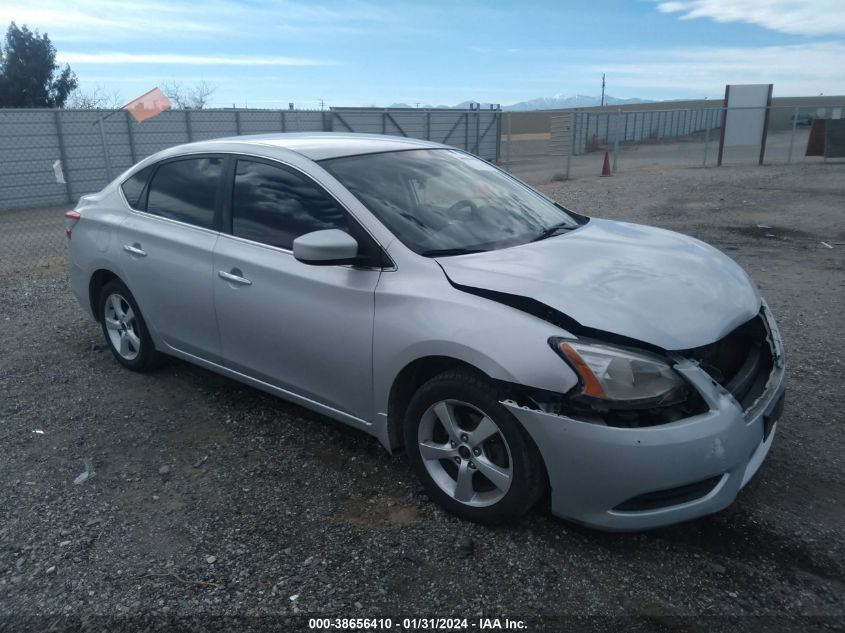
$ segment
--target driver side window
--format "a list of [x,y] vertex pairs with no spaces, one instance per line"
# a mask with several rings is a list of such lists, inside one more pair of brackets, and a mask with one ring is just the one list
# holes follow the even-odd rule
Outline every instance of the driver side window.
[[261,162],[238,159],[236,166],[232,199],[232,234],[256,242],[291,250],[295,238],[310,232],[328,229],[339,229],[349,233],[350,221],[347,213],[330,196],[308,179],[292,171]]

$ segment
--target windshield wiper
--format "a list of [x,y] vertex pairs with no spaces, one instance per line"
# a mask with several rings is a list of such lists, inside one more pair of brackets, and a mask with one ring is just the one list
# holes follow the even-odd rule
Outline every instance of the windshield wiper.
[[562,222],[552,226],[542,231],[538,236],[531,240],[533,242],[539,241],[553,236],[561,232],[571,230],[574,228],[570,222]]
[[461,255],[475,253],[488,252],[484,249],[458,248],[445,248],[443,249],[435,249],[423,251],[419,255],[430,257],[447,256]]

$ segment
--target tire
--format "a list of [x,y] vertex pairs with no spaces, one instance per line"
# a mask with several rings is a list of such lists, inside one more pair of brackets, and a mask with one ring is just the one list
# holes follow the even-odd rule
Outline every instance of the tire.
[[496,388],[480,374],[468,369],[460,368],[446,371],[426,382],[413,396],[406,411],[404,429],[406,450],[412,466],[430,497],[448,511],[462,518],[481,523],[492,524],[516,521],[534,506],[546,488],[546,477],[541,457],[533,441],[513,415],[499,403]]
[[141,312],[132,294],[122,281],[115,279],[106,284],[101,291],[98,302],[98,315],[106,342],[116,360],[123,366],[133,371],[144,372],[155,368],[160,362],[161,356],[156,350]]

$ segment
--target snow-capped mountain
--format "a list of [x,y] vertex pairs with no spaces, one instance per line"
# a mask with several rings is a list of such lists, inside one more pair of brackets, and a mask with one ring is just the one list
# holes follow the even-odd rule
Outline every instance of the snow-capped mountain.
[[[601,105],[601,98],[597,96],[577,95],[565,95],[561,94],[550,97],[542,97],[509,105],[504,105],[502,110],[511,111],[524,111],[592,107]],[[649,101],[637,98],[622,99],[605,94],[605,105],[613,105],[635,103],[645,103]]]

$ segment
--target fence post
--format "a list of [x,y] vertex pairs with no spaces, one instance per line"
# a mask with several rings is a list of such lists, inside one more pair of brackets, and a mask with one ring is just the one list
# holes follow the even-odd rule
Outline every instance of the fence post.
[[281,131],[283,134],[286,130],[286,120],[285,111],[281,109],[280,114],[280,121]]
[[241,127],[241,121],[240,110],[235,110],[235,118],[236,136],[240,136],[242,134]]
[[191,114],[191,110],[187,109],[185,111],[185,119],[186,131],[188,142],[193,142],[193,133],[190,114]]
[[619,132],[621,116],[621,108],[618,108],[614,121],[614,139],[613,162],[612,170],[614,174],[617,172],[617,167],[619,148]]
[[598,112],[594,117],[595,121],[595,131],[593,135],[596,141],[596,145],[598,148],[599,142],[600,120],[601,116]]
[[773,86],[771,83],[769,86],[766,106],[764,110],[764,118],[760,152],[759,156],[758,165],[762,166],[764,161],[766,147],[768,139],[770,118],[772,106],[772,94]]
[[496,140],[495,163],[498,165],[500,161],[501,149],[502,113],[499,105],[499,111],[495,114],[497,123],[496,124]]
[[381,114],[381,123],[382,135],[386,134],[386,112],[383,110]]
[[133,118],[128,110],[125,111],[127,126],[128,142],[130,151],[130,155],[131,161],[133,165],[137,162],[136,147],[135,148],[134,132],[132,126]]
[[105,134],[103,116],[98,109],[100,134],[103,152],[106,176],[109,183],[113,178],[112,173],[111,161]]
[[791,134],[789,147],[787,164],[791,164],[791,160],[792,156],[797,123],[799,111],[799,107],[795,105],[793,116],[793,121]]
[[575,143],[575,125],[577,112],[573,111],[570,114],[570,137],[569,150],[567,154],[566,171],[566,179],[568,180],[570,176],[571,158],[574,151]]
[[476,132],[475,149],[474,153],[479,156],[480,150],[480,125],[481,109],[479,104],[476,110],[476,114],[475,118],[476,122]]
[[506,165],[509,166],[511,157],[512,127],[512,112],[508,112],[507,121],[507,134],[506,157]]
[[[428,110],[426,110],[426,140],[431,140],[431,112]],[[498,149],[497,152],[498,154]]]
[[64,138],[59,109],[54,109],[53,112],[58,142],[59,156],[62,167],[62,172],[64,176],[66,193],[68,203],[73,203],[73,199],[69,175],[69,167],[67,163],[67,157],[65,147]]
[[712,114],[713,114],[712,110],[708,110],[706,118],[706,124],[704,152],[702,166],[706,168],[708,148],[710,137]]
[[[590,115],[588,111],[586,114],[586,123],[581,126],[583,130],[583,137],[584,139],[583,150],[586,154],[589,150],[589,123]],[[583,114],[580,122],[583,123]]]
[[[464,116],[465,130],[465,140],[464,147],[465,151],[469,152],[469,112],[466,112]],[[470,103],[470,109],[472,106]]]

